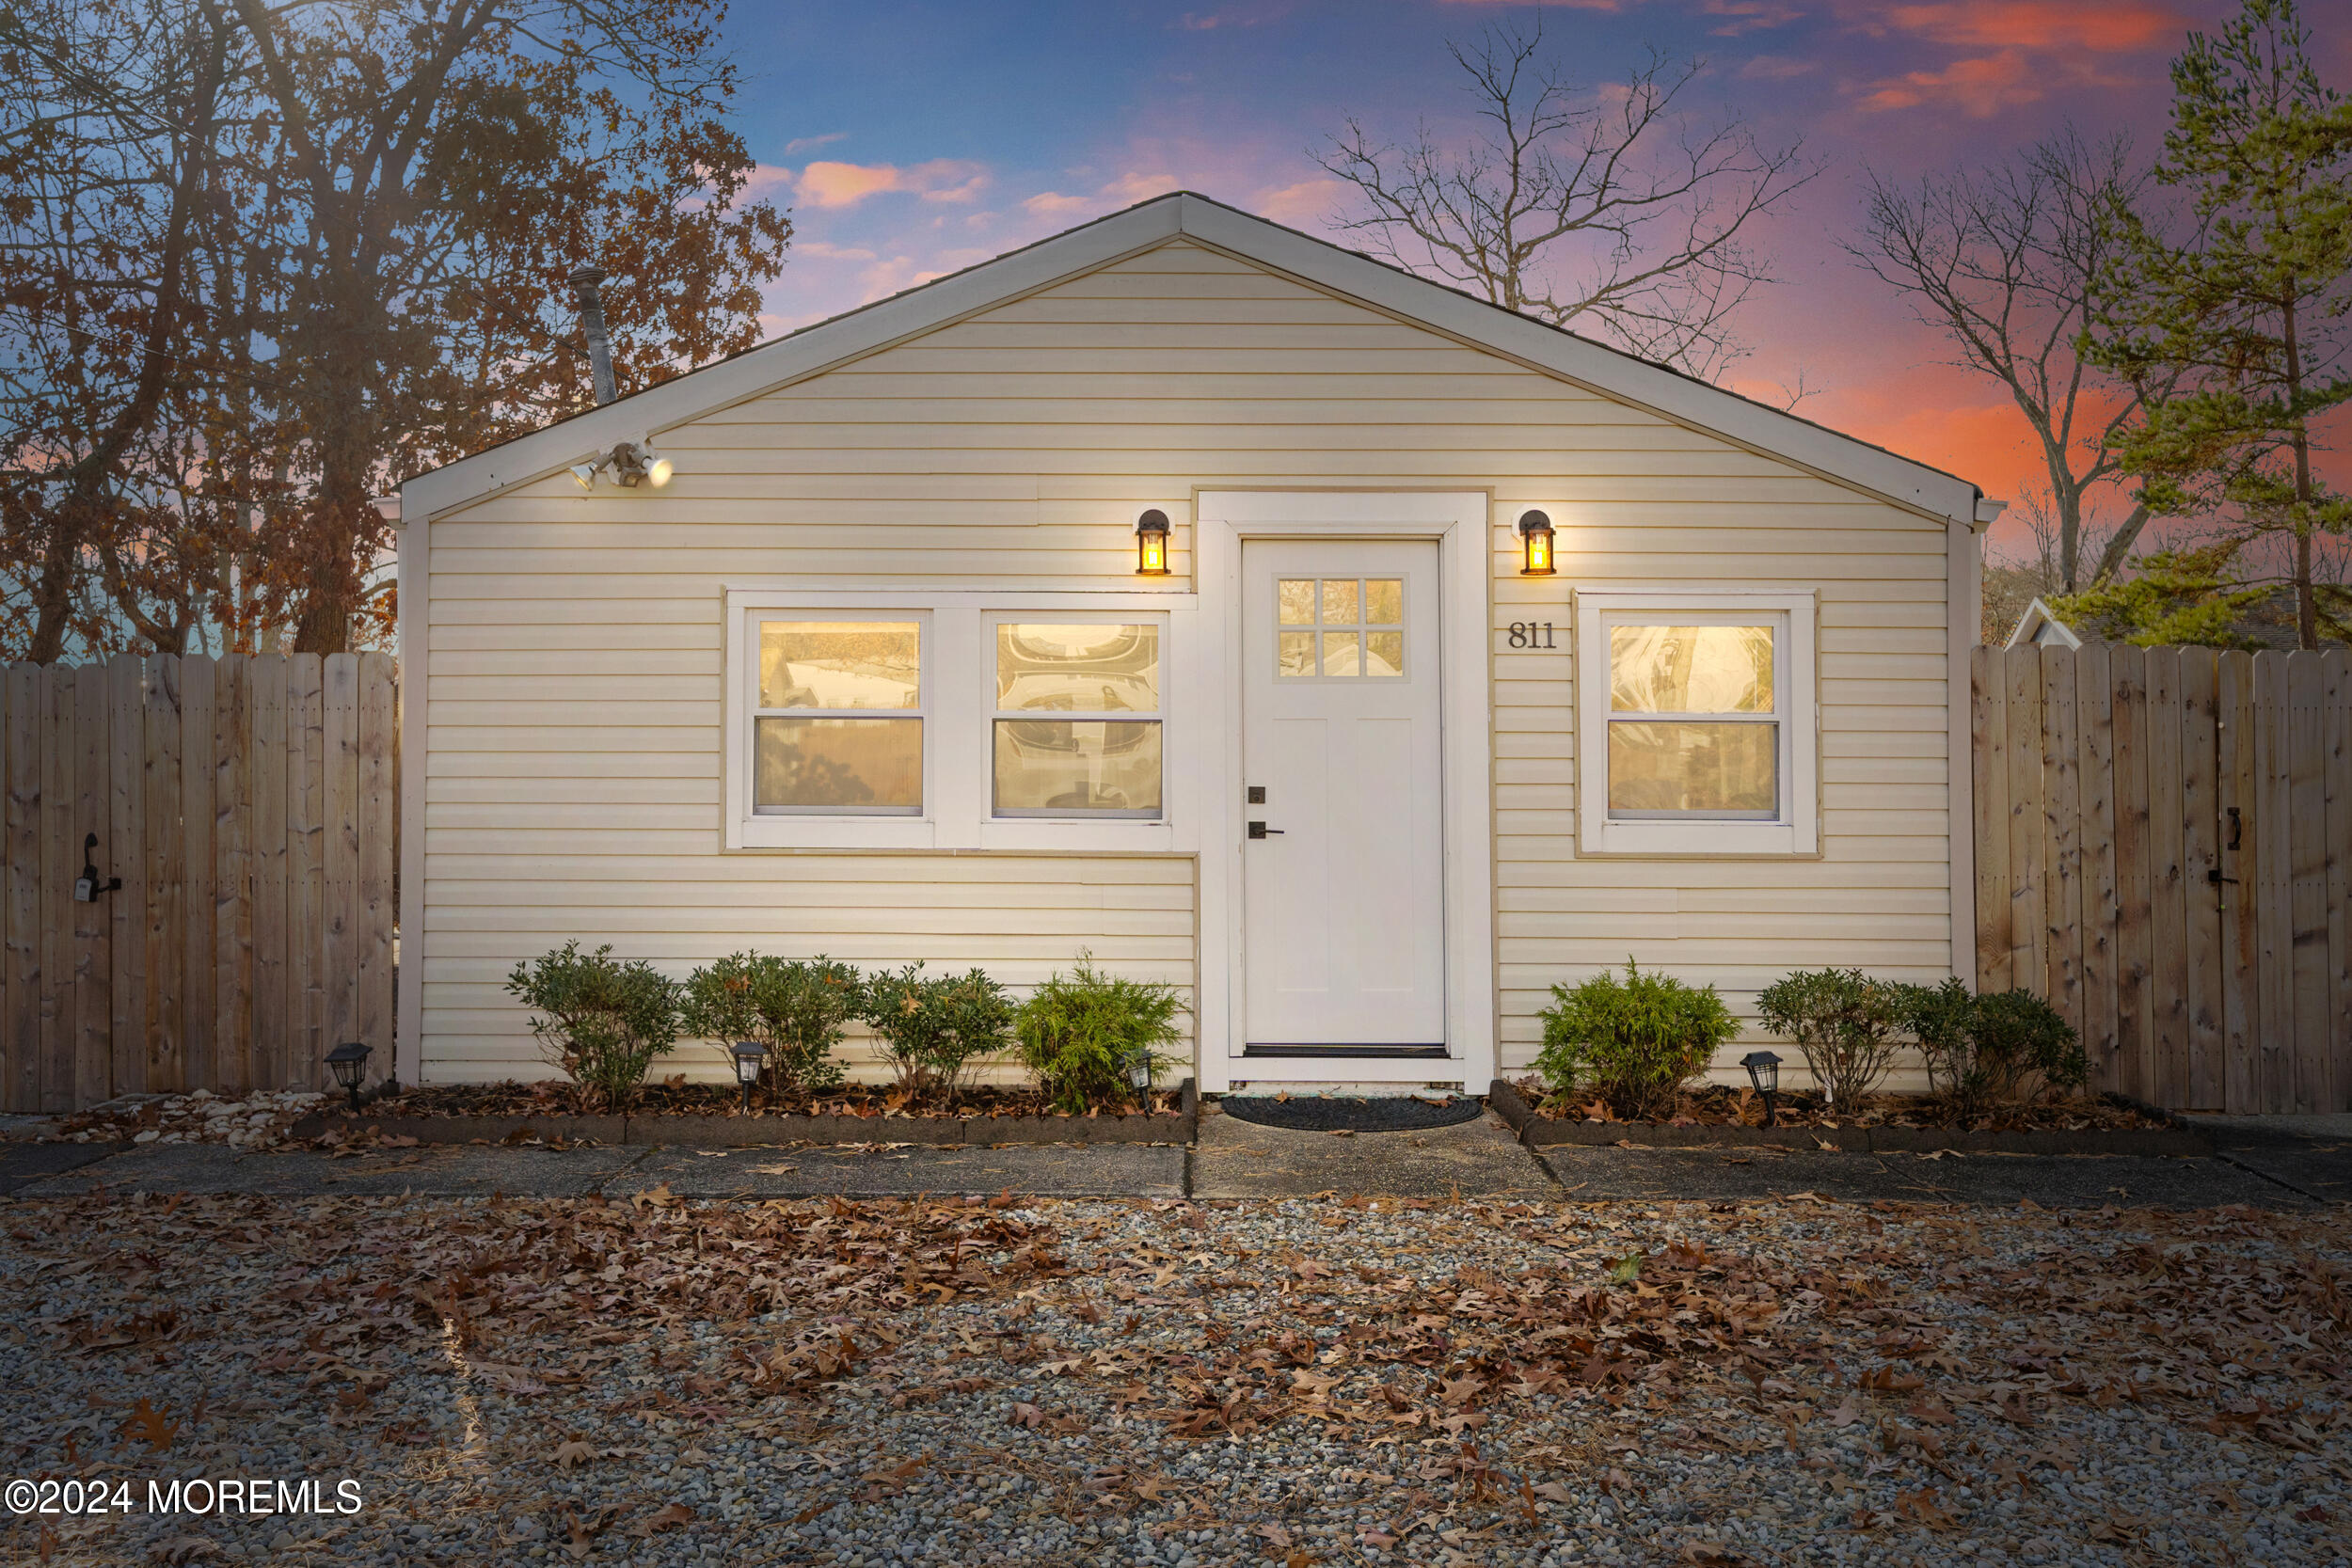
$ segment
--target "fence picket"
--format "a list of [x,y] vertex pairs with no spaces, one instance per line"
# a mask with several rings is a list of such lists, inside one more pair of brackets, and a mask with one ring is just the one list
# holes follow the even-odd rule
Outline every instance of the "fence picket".
[[146,931],[148,996],[145,1024],[148,1088],[170,1093],[186,1090],[183,1025],[184,949],[180,927],[183,901],[184,841],[181,829],[181,727],[179,657],[156,655],[145,658],[145,855],[149,891]]
[[2146,660],[2150,858],[2150,945],[2152,957],[2152,1049],[2150,1098],[2162,1105],[2188,1104],[2191,1020],[2185,896],[2187,855],[2183,793],[2185,776],[2181,649],[2161,646],[2148,651]]
[[1977,843],[1976,863],[1977,980],[1979,990],[2008,990],[2014,984],[2010,937],[2007,714],[2000,651],[1980,646],[1971,651],[1971,712],[1973,807]]
[[2042,883],[2043,839],[2042,698],[2040,650],[2028,647],[2004,651],[2005,704],[2008,730],[2010,970],[2014,985],[2040,992],[2046,985],[2046,919]]
[[179,665],[181,907],[179,912],[182,974],[183,1084],[186,1088],[219,1088],[221,1078],[215,1047],[215,700],[218,665],[203,657],[183,657]]
[[[77,990],[74,1105],[87,1107],[113,1096],[110,910],[114,895],[94,890],[89,900],[72,903],[73,971]],[[112,700],[111,672],[103,665],[87,665],[77,675],[75,801],[72,835],[75,876],[103,851],[111,828],[110,744]],[[84,847],[93,833],[99,843]]]
[[282,1085],[288,1079],[290,1013],[287,997],[287,939],[286,871],[287,854],[287,660],[284,655],[261,655],[252,659],[249,688],[251,741],[248,780],[251,800],[252,1060],[257,1082]]
[[2232,891],[2250,893],[2255,937],[2253,1100],[2247,1109],[2273,1114],[2293,1111],[2293,962],[2288,868],[2292,811],[2285,765],[2286,655],[2267,650],[2255,655],[2250,716],[2253,738],[2251,773],[2245,782],[2254,811],[2252,875],[2249,885]]
[[358,800],[359,709],[358,689],[358,663],[355,655],[336,654],[325,658],[324,749],[326,802],[324,939],[322,956],[327,1047],[357,1038],[358,990],[356,982],[358,839],[353,816]]
[[2334,1113],[2352,1108],[2352,654],[2338,647],[2324,655],[2323,703],[2326,718],[2326,821],[2325,884],[2328,911],[2328,971],[2329,981],[2329,1065],[2332,1097],[2324,1109]]
[[8,1083],[0,1087],[9,1110],[29,1113],[40,1111],[40,868],[39,853],[41,784],[41,727],[43,717],[43,670],[36,664],[17,663],[8,670],[5,839],[7,863],[5,933],[7,979],[6,1016]]
[[108,895],[113,982],[110,993],[110,1048],[114,1091],[119,1095],[147,1090],[145,906],[150,894],[144,848],[145,796],[145,662],[136,655],[124,653],[109,660],[111,834],[97,865],[109,878],[119,877],[122,886]]
[[2328,1026],[2328,1006],[2326,799],[2326,712],[2322,699],[2326,677],[2323,654],[2298,651],[2286,658],[2285,722],[2280,732],[2289,800],[2287,856],[2291,966],[2289,1009],[2292,1021],[2292,1110],[2312,1115],[2332,1109],[2334,1086]]
[[72,885],[80,863],[72,829],[75,803],[74,765],[78,681],[75,668],[60,665],[44,671],[46,707],[41,717],[43,758],[40,893],[41,989],[41,1110],[54,1113],[74,1109],[77,1075],[74,1054],[78,993],[72,969]]
[[395,828],[397,812],[392,768],[396,751],[394,689],[389,655],[370,653],[359,656],[356,802],[352,816],[358,842],[355,930],[357,1001],[357,1037],[373,1048],[373,1070],[389,1074],[392,1067]]
[[288,959],[289,1053],[286,1082],[316,1087],[324,1083],[325,990],[321,980],[325,886],[324,689],[322,658],[314,654],[299,654],[290,659],[288,684],[287,879],[289,920]]
[[252,1052],[253,952],[250,841],[253,821],[250,793],[250,689],[252,660],[244,655],[222,658],[215,674],[213,742],[214,768],[214,968],[215,1045],[216,1070],[223,1085],[242,1091],[258,1084]]
[[2226,988],[2221,893],[2228,891],[2210,880],[2220,866],[2219,808],[2220,774],[2220,661],[2212,649],[2181,649],[2185,941],[2188,958],[2189,1056],[2183,1105],[2216,1110],[2223,1108]]
[[2104,644],[2090,644],[2073,657],[2078,746],[2080,989],[2083,1042],[2092,1066],[2091,1085],[2105,1091],[2121,1087],[2122,1066],[2117,1039],[2117,935],[2119,902],[2117,894],[2113,756],[2115,744],[2109,649]]
[[2146,671],[2147,650],[2127,643],[2110,649],[2109,692],[2112,741],[2111,775],[2114,836],[2116,1086],[2123,1093],[2145,1100],[2152,1095],[2154,963],[2151,943],[2151,846],[2147,732],[2149,710]]
[[2061,647],[2040,648],[2043,691],[2044,846],[2043,895],[2046,901],[2047,998],[2080,1034],[2085,1026],[2082,986],[2081,787],[2073,652]]

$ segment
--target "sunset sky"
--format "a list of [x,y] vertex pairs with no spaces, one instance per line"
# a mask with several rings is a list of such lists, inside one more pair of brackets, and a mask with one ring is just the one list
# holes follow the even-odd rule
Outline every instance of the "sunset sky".
[[[765,193],[791,206],[797,232],[788,265],[767,295],[774,327],[801,325],[1173,188],[1191,188],[1307,231],[1326,234],[1349,192],[1316,167],[1309,152],[1353,115],[1375,134],[1404,136],[1423,118],[1444,137],[1468,136],[1470,102],[1443,45],[1498,19],[1531,20],[1538,7],[1462,0],[1241,0],[1187,7],[1124,0],[997,4],[818,0],[790,6],[739,3],[727,30],[750,78],[741,116]],[[2001,159],[2070,121],[2092,136],[2122,129],[2153,152],[2166,124],[2169,62],[2191,27],[2213,28],[2235,0],[1929,0],[1912,5],[1837,0],[1557,0],[1540,8],[1548,36],[1581,81],[1620,80],[1648,43],[1707,62],[1685,100],[1702,114],[1737,113],[1772,144],[1800,138],[1823,171],[1758,237],[1787,281],[1757,295],[1740,324],[1756,351],[1731,384],[1763,395],[1798,375],[1825,389],[1801,405],[1805,416],[1961,474],[2005,497],[2040,471],[2022,421],[1994,385],[1941,365],[1945,345],[1838,247],[1858,227],[1867,168],[1904,178]],[[2331,4],[2306,4],[2329,82],[2352,87],[2352,28],[2320,26]],[[2017,546],[2013,520],[1995,543]]]

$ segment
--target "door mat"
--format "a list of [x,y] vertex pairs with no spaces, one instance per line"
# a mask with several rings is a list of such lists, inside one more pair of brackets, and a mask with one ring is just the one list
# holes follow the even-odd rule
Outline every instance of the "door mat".
[[1259,1095],[1226,1097],[1221,1102],[1223,1113],[1251,1124],[1295,1131],[1373,1132],[1426,1130],[1471,1121],[1483,1113],[1483,1101],[1471,1096],[1438,1097],[1399,1096],[1359,1097],[1295,1096],[1287,1100]]

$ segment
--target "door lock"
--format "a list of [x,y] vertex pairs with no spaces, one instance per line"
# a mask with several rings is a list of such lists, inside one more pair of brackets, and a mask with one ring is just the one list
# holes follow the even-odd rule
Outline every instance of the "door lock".
[[1248,838],[1254,840],[1263,839],[1271,835],[1281,835],[1284,831],[1268,828],[1263,821],[1252,820],[1248,823]]

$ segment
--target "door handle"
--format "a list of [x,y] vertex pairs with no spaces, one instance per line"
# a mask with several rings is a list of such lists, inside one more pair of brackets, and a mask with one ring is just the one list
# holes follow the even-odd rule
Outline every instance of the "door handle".
[[1248,823],[1248,837],[1252,840],[1263,839],[1272,835],[1281,835],[1284,831],[1268,828],[1264,822],[1253,820]]

